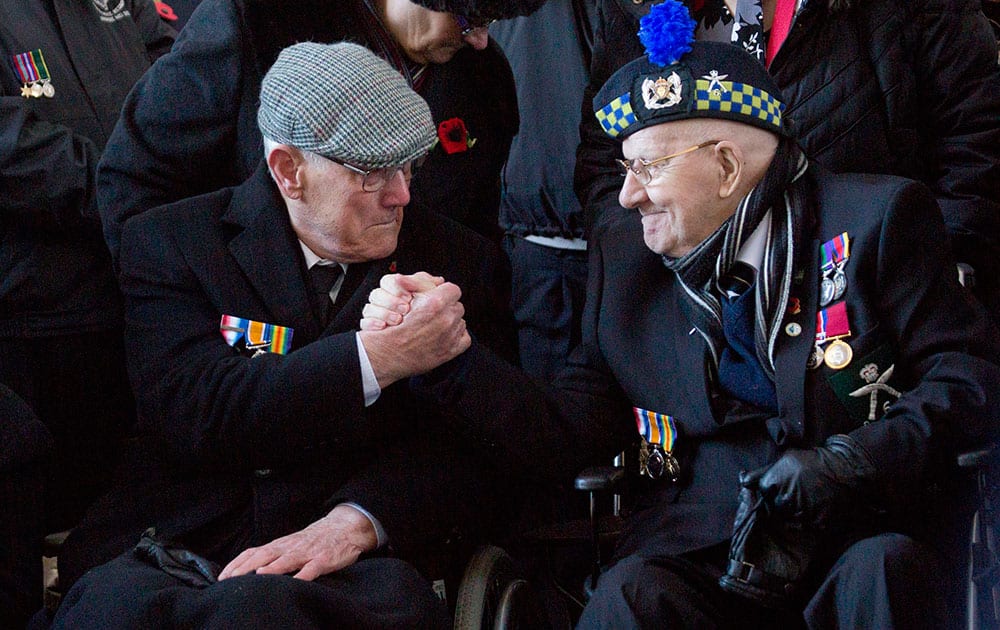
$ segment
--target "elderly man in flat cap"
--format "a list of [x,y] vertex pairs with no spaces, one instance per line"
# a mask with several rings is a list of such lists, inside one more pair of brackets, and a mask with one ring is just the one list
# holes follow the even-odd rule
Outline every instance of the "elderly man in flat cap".
[[120,485],[93,507],[60,556],[60,584],[69,587],[85,569],[108,560],[79,579],[65,597],[53,624],[66,628],[251,627],[440,627],[448,616],[428,581],[403,559],[422,553],[457,529],[471,536],[485,490],[455,441],[441,435],[435,410],[414,399],[404,383],[388,386],[407,365],[408,331],[372,339],[356,332],[363,305],[381,277],[392,271],[441,273],[462,283],[465,306],[457,305],[458,287],[446,283],[428,298],[454,312],[453,322],[487,339],[506,339],[496,306],[489,299],[493,263],[484,237],[431,212],[403,221],[414,169],[436,141],[429,107],[388,63],[359,45],[302,43],[284,50],[263,80],[258,117],[266,158],[246,183],[156,209],[128,222],[122,239],[121,282],[126,304],[128,359],[139,408],[139,426]]
[[130,217],[157,206],[240,183],[254,171],[261,151],[261,138],[255,124],[261,78],[283,48],[301,41],[328,42],[351,41],[365,46],[390,63],[429,104],[439,139],[412,185],[414,203],[429,207],[499,241],[498,213],[501,169],[518,126],[518,109],[511,70],[499,47],[488,39],[487,25],[492,21],[532,12],[543,0],[204,0],[192,15],[172,51],[140,81],[123,107],[121,118],[110,138],[98,174],[98,203],[109,248],[117,261],[123,224]]
[[[614,557],[580,619],[581,628],[764,627],[944,628],[940,594],[956,586],[938,571],[934,515],[951,511],[931,490],[942,478],[942,457],[987,435],[1000,407],[999,336],[980,305],[957,283],[938,207],[924,185],[890,176],[831,175],[803,156],[783,115],[782,96],[759,62],[730,44],[691,41],[692,23],[683,6],[669,0],[651,11],[640,31],[649,52],[614,74],[594,100],[596,115],[606,133],[623,139],[621,205],[634,210],[592,245],[583,343],[552,387],[531,381],[472,341],[471,349],[422,378],[429,391],[462,415],[496,456],[556,480],[571,477],[584,463],[608,461],[614,452],[638,444],[641,478]],[[377,334],[412,324],[430,334],[437,330],[416,319],[428,279],[391,276],[372,297],[362,328]],[[414,305],[399,324],[385,314],[403,304]],[[452,345],[470,344],[464,332]]]

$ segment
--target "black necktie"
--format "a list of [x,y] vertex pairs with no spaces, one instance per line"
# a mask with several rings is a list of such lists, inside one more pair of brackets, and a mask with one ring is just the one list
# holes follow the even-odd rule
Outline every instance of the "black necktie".
[[329,324],[334,313],[334,304],[331,298],[330,293],[334,285],[343,273],[341,265],[336,263],[332,264],[317,264],[310,267],[309,274],[312,287],[313,302],[317,312],[320,316],[324,328]]

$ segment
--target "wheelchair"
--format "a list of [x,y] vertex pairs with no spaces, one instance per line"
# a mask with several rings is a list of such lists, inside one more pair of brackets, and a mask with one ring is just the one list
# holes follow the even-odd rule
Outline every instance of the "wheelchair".
[[[976,507],[969,529],[963,628],[967,630],[1000,630],[1000,477],[1000,444],[989,448],[960,455],[957,459],[958,470],[970,476],[974,482],[976,493]],[[514,569],[514,561],[506,551],[494,546],[486,546],[479,549],[467,567],[460,586],[455,616],[455,630],[504,630],[545,627],[544,615],[538,610],[539,602],[532,592],[536,586]],[[626,481],[625,469],[619,465],[586,469],[576,478],[575,489],[590,493],[590,519],[585,532],[577,526],[575,534],[579,543],[585,537],[589,550],[589,573],[580,579],[578,591],[585,600],[596,586],[605,551],[620,529],[621,519],[616,500],[611,514],[602,517],[598,507],[603,496],[621,492]],[[566,593],[567,597],[576,598],[574,594]],[[581,610],[585,601],[578,601]]]

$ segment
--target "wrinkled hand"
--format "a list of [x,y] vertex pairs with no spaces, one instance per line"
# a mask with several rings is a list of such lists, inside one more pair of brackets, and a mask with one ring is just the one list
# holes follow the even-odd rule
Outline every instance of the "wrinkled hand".
[[[379,384],[383,388],[398,380],[425,373],[458,356],[472,344],[467,330],[459,286],[428,276],[420,280],[410,276],[386,276],[379,290],[373,291],[373,297],[381,303],[366,308],[368,315],[380,309],[393,310],[398,314],[399,305],[387,308],[386,295],[394,295],[394,290],[410,294],[410,301],[400,322],[374,330],[370,328],[361,331],[360,337]],[[429,287],[419,291],[411,291],[407,287]]]
[[250,548],[241,553],[228,564],[219,575],[219,580],[251,573],[262,574],[285,574],[295,572],[294,577],[308,581],[351,565],[357,560],[361,553],[375,549],[377,545],[377,537],[373,525],[361,512],[347,505],[338,505],[328,515],[297,532],[277,539],[263,546]]
[[428,291],[444,283],[444,279],[439,276],[432,276],[424,271],[409,275],[392,274],[383,276],[378,287],[369,294],[369,303],[363,308],[360,330],[379,330],[401,323],[404,317],[409,311],[414,294],[423,291]]
[[873,480],[875,473],[874,465],[861,446],[847,435],[834,435],[828,439],[825,445],[811,449],[790,449],[772,466],[740,475],[740,485],[749,488],[757,488],[765,503],[772,512],[815,527],[824,527],[838,510],[856,497],[860,488]]

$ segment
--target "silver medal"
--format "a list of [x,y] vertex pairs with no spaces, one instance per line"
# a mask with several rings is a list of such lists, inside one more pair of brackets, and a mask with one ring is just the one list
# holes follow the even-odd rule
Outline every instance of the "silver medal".
[[839,299],[845,294],[847,284],[846,275],[839,266],[833,278],[834,291],[833,296],[833,300]]
[[820,306],[824,307],[830,304],[835,297],[836,288],[833,280],[828,277],[824,277],[821,284]]
[[823,348],[818,344],[814,346],[814,348],[807,360],[807,369],[812,370],[816,369],[823,364],[825,354]]

